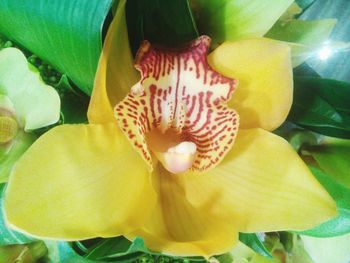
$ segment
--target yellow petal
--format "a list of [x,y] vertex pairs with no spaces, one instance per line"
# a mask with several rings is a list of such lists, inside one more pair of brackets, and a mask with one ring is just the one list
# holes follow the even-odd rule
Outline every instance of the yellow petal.
[[94,88],[91,99],[88,112],[89,123],[106,123],[114,121],[113,107],[126,96],[130,89],[140,78],[139,74],[134,67],[134,61],[130,49],[126,25],[125,10],[125,6],[126,0],[123,0],[119,2],[117,11],[113,21],[108,31],[99,63],[95,79]]
[[293,80],[289,46],[285,44],[272,40],[261,38],[259,39],[252,39],[233,42],[226,42],[213,51],[208,58],[209,64],[217,71],[229,77],[234,78],[239,80],[239,85],[230,102],[229,105],[238,111],[240,118],[240,128],[262,128],[268,130],[274,130],[284,122],[291,107],[292,102],[293,84]]
[[[335,203],[310,172],[308,168],[289,144],[280,137],[261,129],[251,129],[247,130],[240,130],[234,146],[231,151],[217,168],[205,175],[206,179],[202,185],[195,187],[206,189],[207,193],[221,193],[219,200],[213,200],[218,206],[222,205],[222,209],[234,215],[239,214],[240,232],[251,232],[306,229],[315,226],[336,215]],[[187,187],[193,187],[198,182],[193,182]],[[200,199],[194,193],[192,198]]]
[[312,227],[328,219],[336,214],[335,203],[312,175],[307,167],[288,143],[281,138],[261,129],[240,130],[233,148],[220,165],[206,173],[189,173],[174,175],[161,171],[156,175],[159,198],[158,205],[153,212],[152,216],[143,228],[127,236],[131,238],[137,235],[142,236],[151,249],[177,255],[202,255],[207,256],[228,251],[235,243],[237,232],[252,232],[286,230],[299,230]]
[[[171,174],[159,165],[154,171],[154,184],[158,191],[158,204],[153,211],[151,216],[143,228],[133,232],[126,237],[132,239],[139,235],[145,240],[146,246],[155,251],[177,256],[201,256],[208,257],[212,255],[225,253],[234,247],[237,241],[238,233],[234,218],[226,214],[221,208],[216,206],[215,201],[221,193],[211,193],[201,188],[201,182],[205,180],[206,175],[201,174],[196,178],[190,177],[188,182],[185,174]],[[198,194],[202,202],[192,201],[191,196]],[[200,183],[197,187],[194,183],[195,180]]]
[[68,240],[85,239],[99,236],[106,237],[121,235],[129,232],[142,224],[154,202],[155,194],[151,185],[146,164],[132,148],[125,137],[113,123],[106,125],[66,125],[55,128],[46,133],[35,142],[23,156],[17,164],[10,178],[5,198],[5,210],[8,222],[16,229],[43,238],[54,238]]

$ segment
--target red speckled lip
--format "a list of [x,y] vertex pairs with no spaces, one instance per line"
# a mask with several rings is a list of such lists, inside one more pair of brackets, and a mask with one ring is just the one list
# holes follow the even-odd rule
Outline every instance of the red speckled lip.
[[132,88],[130,93],[115,107],[115,115],[119,125],[125,134],[147,162],[152,166],[152,160],[146,139],[146,134],[154,129],[158,129],[163,133],[170,130],[177,133],[182,140],[195,143],[197,147],[196,157],[191,170],[204,171],[213,167],[222,159],[232,146],[237,133],[239,119],[237,113],[226,105],[237,85],[237,81],[226,77],[211,69],[207,62],[207,54],[210,44],[210,37],[202,36],[179,49],[167,49],[159,47],[154,47],[147,41],[143,42],[137,54],[135,67],[141,72],[141,80]]

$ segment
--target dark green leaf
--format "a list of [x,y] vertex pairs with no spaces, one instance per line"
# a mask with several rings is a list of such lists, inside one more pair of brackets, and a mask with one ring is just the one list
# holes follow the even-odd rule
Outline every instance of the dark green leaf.
[[89,97],[84,94],[82,94],[74,89],[70,83],[66,75],[63,75],[61,79],[55,88],[56,88],[60,91],[61,105],[61,111],[62,123],[87,123],[87,111],[89,103]]
[[51,64],[61,72],[65,73],[72,79],[75,84],[87,94],[91,93],[95,73],[102,46],[102,38],[101,33],[104,22],[113,0],[82,0],[78,1],[66,0],[57,1],[37,0],[0,0],[0,33],[26,48]]
[[305,10],[312,5],[315,1],[316,0],[295,0],[295,1],[298,5],[300,7],[304,10]]
[[334,80],[309,77],[294,77],[294,95],[292,108],[288,117],[288,120],[307,129],[326,135],[333,137],[344,138],[350,138],[350,84]]
[[239,236],[239,240],[245,244],[256,252],[263,256],[270,258],[272,258],[271,254],[270,253],[262,242],[257,235],[258,234],[250,233],[240,233]]
[[310,77],[314,77],[316,78],[321,76],[311,67],[305,62],[306,63],[304,63],[293,69],[293,73],[294,77]]
[[339,184],[329,176],[317,168],[311,166],[310,168],[314,175],[336,202],[338,213],[337,217],[318,226],[312,229],[300,232],[299,234],[312,236],[317,237],[330,237],[342,235],[350,232],[350,189],[347,188]]
[[198,34],[196,26],[192,16],[191,9],[187,0],[174,0],[170,1],[152,0],[128,0],[126,7],[126,14],[129,38],[133,52],[135,53],[139,47],[140,43],[144,40],[148,40],[152,43],[168,46],[175,46],[183,44],[192,40],[199,36]]
[[72,244],[74,249],[81,255],[85,258],[91,260],[95,261],[112,262],[120,261],[125,262],[129,262],[141,256],[146,253],[151,252],[144,246],[143,239],[137,238],[132,242],[125,238],[121,236],[113,238],[105,239],[100,239],[88,241],[79,242],[75,242]]
[[6,185],[7,184],[0,184],[0,246],[5,245],[18,244],[22,244],[29,243],[35,241],[33,238],[29,237],[17,232],[10,229],[9,228],[5,221],[5,219],[3,211],[3,197]]

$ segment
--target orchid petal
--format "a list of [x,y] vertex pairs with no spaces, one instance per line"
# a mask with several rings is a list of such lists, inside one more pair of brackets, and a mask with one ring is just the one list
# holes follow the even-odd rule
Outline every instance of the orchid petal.
[[290,145],[285,140],[278,136],[261,129],[250,129],[246,130],[240,130],[235,145],[224,161],[213,171],[206,174],[205,186],[200,186],[208,190],[212,184],[214,190],[220,189],[222,193],[222,202],[227,211],[230,207],[239,213],[240,220],[243,224],[240,229],[241,232],[262,232],[285,230],[295,230],[306,229],[321,223],[337,214],[334,201],[314,177],[305,164]]
[[[201,256],[208,257],[212,255],[222,254],[232,249],[238,239],[238,226],[233,218],[214,203],[220,195],[220,193],[207,192],[206,189],[201,189],[201,182],[206,179],[206,174],[201,174],[197,179],[200,184],[196,186],[192,177],[188,178],[190,181],[183,175],[175,175],[170,173],[159,165],[154,171],[154,184],[158,191],[158,204],[154,209],[151,216],[142,228],[131,233],[127,236],[130,240],[140,235],[144,240],[147,247],[155,251],[177,256]],[[198,194],[198,198],[202,198],[201,203],[191,200],[192,196]],[[189,190],[190,186],[195,188]]]
[[259,232],[285,230],[298,230],[312,227],[336,215],[335,203],[314,177],[307,167],[288,143],[278,136],[261,129],[240,130],[235,145],[220,165],[206,173],[187,173],[174,175],[162,170],[155,171],[154,185],[158,190],[158,203],[152,215],[143,228],[132,233],[134,236],[139,235],[143,237],[147,245],[153,250],[178,255],[202,255],[206,256],[222,252],[233,246],[237,236],[237,231],[244,232]]
[[209,64],[218,72],[229,77],[238,79],[239,83],[237,90],[230,101],[229,105],[236,109],[240,117],[240,127],[245,129],[250,128],[262,128],[268,130],[273,130],[280,126],[285,120],[288,114],[292,104],[293,92],[293,80],[290,56],[290,49],[286,44],[272,40],[261,38],[231,42],[225,42],[209,55],[208,60]]
[[112,23],[108,31],[100,59],[95,79],[94,87],[88,111],[88,118],[90,123],[106,123],[114,121],[113,108],[116,104],[126,96],[133,84],[137,82],[140,76],[134,66],[134,61],[130,49],[126,24],[125,11],[125,6],[126,0],[121,0],[118,5],[117,11]]
[[0,51],[0,94],[6,95],[11,101],[15,109],[15,114],[19,123],[26,131],[36,129],[56,123],[59,119],[60,113],[60,99],[57,92],[51,87],[47,85],[43,82],[37,69],[27,62],[26,58],[22,52],[15,48],[6,48]]
[[71,240],[83,239],[97,237],[108,237],[126,234],[142,224],[154,202],[155,196],[150,180],[147,167],[114,123],[106,125],[65,125],[56,127],[43,135],[31,146],[16,165],[10,177],[5,196],[5,211],[9,224],[16,229],[38,237]]

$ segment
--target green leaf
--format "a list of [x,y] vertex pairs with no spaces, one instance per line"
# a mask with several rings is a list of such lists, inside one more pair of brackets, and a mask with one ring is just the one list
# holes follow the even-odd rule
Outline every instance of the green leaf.
[[330,237],[342,235],[350,232],[350,189],[346,188],[338,183],[331,177],[326,174],[319,169],[314,167],[310,167],[311,171],[317,179],[328,192],[336,202],[338,213],[337,217],[318,226],[309,230],[297,232],[302,235],[306,235],[316,237]]
[[73,248],[71,247],[69,243],[65,242],[57,241],[45,241],[48,251],[47,260],[45,261],[52,263],[57,263],[55,262],[64,263],[93,263],[97,261],[95,261],[89,260],[84,258],[75,252]]
[[35,135],[31,133],[26,133],[22,131],[20,131],[15,138],[11,141],[11,145],[8,147],[10,148],[3,152],[0,152],[0,183],[6,182],[10,174],[10,172],[15,163],[29,147],[36,139]]
[[105,239],[97,239],[78,242],[73,242],[72,245],[75,251],[87,259],[100,262],[136,262],[136,260],[140,260],[142,262],[147,262],[146,258],[153,259],[157,262],[162,262],[163,258],[168,261],[171,259],[174,260],[185,260],[191,262],[200,262],[202,263],[207,262],[201,257],[190,257],[186,258],[174,257],[170,257],[148,250],[144,243],[143,239],[139,237],[135,238],[132,242],[125,238],[121,236],[118,237]]
[[302,20],[298,20],[294,19],[287,21],[278,21],[269,31],[265,36],[271,38],[278,40],[303,44],[308,45],[317,45],[322,44],[326,40],[327,40],[335,25],[337,21],[336,19],[310,20],[312,21]]
[[224,0],[220,1],[214,0],[192,0],[191,4],[193,8],[199,29],[200,34],[206,34],[212,38],[214,44],[219,44],[227,40],[236,40],[246,38],[261,37],[266,33],[293,2],[293,0],[276,0],[270,1],[252,0],[248,1],[244,0]]
[[60,102],[59,96],[54,89],[43,82],[37,69],[27,62],[27,59],[21,51],[15,48],[5,48],[0,51],[0,94],[6,95],[11,101],[15,109],[15,114],[20,126],[27,130],[31,130],[43,127],[57,122],[59,118]]
[[121,236],[119,237],[98,240],[97,242],[92,242],[92,245],[87,245],[83,242],[74,242],[73,246],[84,258],[95,261],[113,262],[117,261],[121,261],[126,262],[131,261],[141,256],[146,253],[150,252],[144,245],[142,238],[137,238],[132,242]]
[[0,0],[0,33],[26,48],[51,64],[61,72],[66,73],[81,90],[90,95],[93,85],[94,77],[98,61],[102,47],[102,29],[104,21],[111,6],[113,0],[82,0],[78,1],[66,0],[55,1],[39,0]]
[[6,184],[0,184],[0,246],[6,245],[19,244],[24,244],[29,243],[35,241],[33,238],[29,237],[10,229],[7,225],[5,221],[5,217],[3,213],[3,198]]
[[198,37],[197,28],[192,16],[191,9],[187,0],[174,0],[170,1],[154,0],[128,0],[126,6],[126,14],[129,38],[133,52],[135,53],[138,49],[142,40],[147,40],[153,43],[169,46],[177,46],[190,41]]
[[303,149],[312,155],[317,162],[321,169],[327,173],[327,175],[331,176],[335,181],[350,189],[350,140],[339,139],[327,137],[328,138],[324,138],[320,145],[312,145]]
[[287,119],[296,124],[305,128],[328,136],[342,138],[350,138],[350,83],[340,82],[341,81],[309,77],[294,77],[294,95],[292,108]]
[[0,247],[0,262],[6,262],[27,263],[34,263],[41,262],[40,259],[42,259],[45,255],[47,251],[45,244],[41,241],[37,241],[39,242],[34,242],[29,244],[23,245],[12,245],[4,246]]
[[270,253],[262,242],[257,235],[258,234],[250,233],[240,233],[239,236],[239,240],[245,244],[259,254],[265,257],[272,258],[271,254]]
[[301,64],[307,59],[312,56],[319,53],[332,31],[336,23],[336,19],[329,19],[308,21],[292,19],[293,20],[283,21],[279,20],[269,31],[265,36],[274,39],[282,41],[289,42],[291,47],[292,53],[292,63],[294,67],[295,67]]

